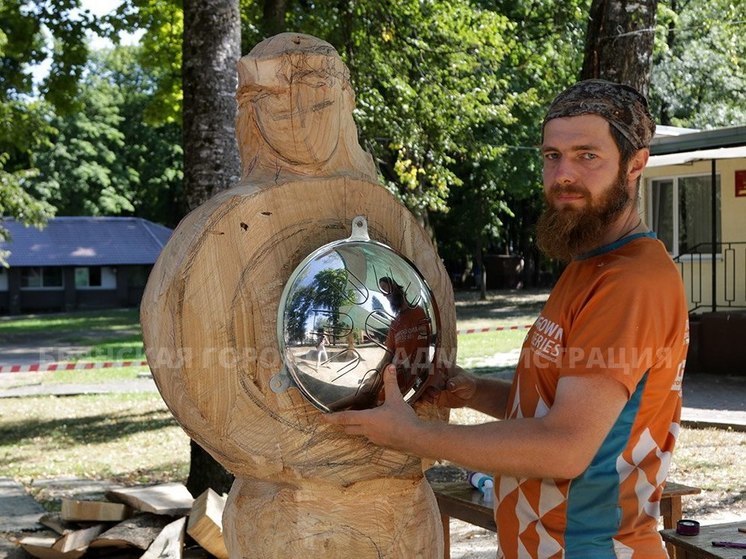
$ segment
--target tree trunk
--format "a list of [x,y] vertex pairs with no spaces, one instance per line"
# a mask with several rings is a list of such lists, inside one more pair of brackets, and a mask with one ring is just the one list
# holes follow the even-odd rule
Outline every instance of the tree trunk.
[[593,0],[586,37],[584,62],[581,74],[581,79],[599,78],[632,86],[643,94],[647,95],[650,78],[656,16],[657,0]]
[[479,276],[477,279],[478,285],[480,292],[480,300],[485,301],[487,300],[487,285],[486,287],[487,277],[483,255],[483,247],[482,238],[481,235],[477,237],[475,252],[475,261]]
[[[194,209],[208,199],[216,192],[231,187],[239,178],[240,164],[235,135],[236,104],[235,95],[237,83],[236,64],[240,56],[240,21],[238,0],[184,0],[183,64],[182,69],[183,109],[184,188],[189,209]],[[233,477],[201,447],[192,440],[190,471],[186,486],[194,496],[199,495],[209,486],[219,493],[228,492]]]
[[236,103],[235,96],[237,83],[236,64],[240,56],[240,24],[238,0],[185,0],[183,5],[184,21],[183,48],[183,118],[184,186],[189,209],[193,209],[211,197],[215,192],[228,188],[238,180],[240,166],[235,134]]
[[267,37],[286,31],[286,22],[287,0],[264,0],[263,11],[263,28]]
[[[670,105],[665,97],[661,101],[659,116],[659,124],[664,125],[671,125]],[[670,52],[672,52],[676,41],[676,20],[671,20],[668,25],[667,40],[667,45]],[[677,0],[670,0],[670,9],[677,14]]]

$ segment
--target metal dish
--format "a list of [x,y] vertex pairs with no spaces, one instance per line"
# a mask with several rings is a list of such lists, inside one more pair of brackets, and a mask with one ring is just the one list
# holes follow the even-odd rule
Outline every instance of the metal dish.
[[395,364],[400,389],[406,401],[414,402],[426,388],[439,340],[439,317],[432,293],[421,274],[410,261],[386,245],[369,239],[365,217],[356,217],[353,221],[353,232],[349,238],[324,245],[305,258],[291,275],[283,291],[278,310],[277,335],[286,370],[271,383],[273,390],[281,391],[288,387],[288,378],[313,405],[326,412],[348,409],[366,409],[380,404],[383,398],[381,372],[388,363]]

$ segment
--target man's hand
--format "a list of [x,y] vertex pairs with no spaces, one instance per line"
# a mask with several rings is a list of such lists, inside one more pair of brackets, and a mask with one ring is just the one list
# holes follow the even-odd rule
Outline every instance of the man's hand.
[[323,420],[329,423],[341,426],[347,435],[362,435],[375,444],[405,452],[412,451],[412,444],[416,437],[416,432],[422,427],[423,423],[417,416],[413,409],[404,400],[398,385],[396,369],[393,365],[389,365],[384,369],[383,378],[385,401],[381,406],[369,410],[336,412],[322,416]]
[[439,407],[458,408],[469,406],[475,395],[477,386],[476,379],[459,366],[454,366],[441,372],[441,378],[437,380],[427,388],[424,394],[424,399],[433,403]]

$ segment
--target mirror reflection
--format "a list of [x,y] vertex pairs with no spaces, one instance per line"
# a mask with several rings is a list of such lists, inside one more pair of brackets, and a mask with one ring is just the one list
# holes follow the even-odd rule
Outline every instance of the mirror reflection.
[[406,400],[412,403],[424,390],[435,355],[438,336],[437,309],[430,290],[419,273],[411,263],[388,247],[377,242],[344,240],[320,248],[304,260],[293,273],[283,293],[278,320],[278,336],[286,367],[300,390],[315,406],[324,411],[368,408],[380,404],[383,398],[381,372],[389,362],[396,366],[399,386]]

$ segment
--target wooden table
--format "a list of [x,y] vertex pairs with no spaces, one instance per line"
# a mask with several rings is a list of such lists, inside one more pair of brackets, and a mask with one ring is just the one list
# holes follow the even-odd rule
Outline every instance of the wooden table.
[[[444,536],[444,559],[450,559],[450,518],[452,517],[492,531],[496,531],[492,501],[485,501],[483,494],[466,481],[456,481],[454,482],[431,482],[440,510]],[[667,482],[662,495],[660,507],[664,528],[674,528],[682,513],[681,496],[701,493],[701,489],[671,482]],[[668,552],[674,557],[672,546]],[[739,557],[746,553],[745,550]]]
[[695,536],[686,536],[678,535],[674,529],[665,529],[661,531],[661,536],[666,543],[676,547],[677,559],[740,559],[746,555],[746,549],[739,549],[716,547],[712,545],[712,541],[746,542],[746,533],[739,533],[738,528],[746,528],[746,519],[741,522],[713,525],[701,527],[699,535]]

